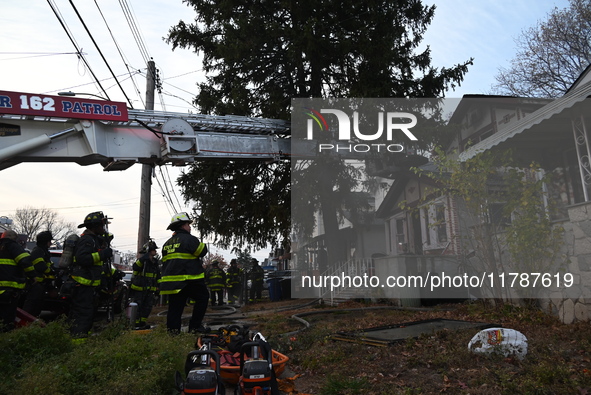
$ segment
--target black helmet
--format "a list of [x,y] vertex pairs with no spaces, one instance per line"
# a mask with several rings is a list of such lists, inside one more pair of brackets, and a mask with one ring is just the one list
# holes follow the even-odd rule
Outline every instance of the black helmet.
[[47,242],[51,242],[53,239],[52,233],[49,231],[43,231],[38,234],[37,233],[36,240],[37,244],[46,244]]
[[140,251],[140,253],[145,253],[151,251],[155,251],[159,248],[153,240],[149,240],[149,241],[145,243],[142,247]]
[[102,225],[110,223],[109,221],[108,223],[108,218],[104,215],[102,211],[97,211],[99,212],[93,212],[89,214],[85,217],[84,221],[82,224],[78,225],[78,228],[89,227],[91,227],[97,225]]
[[217,260],[213,260],[211,264],[214,266],[215,266],[219,265],[219,261]]

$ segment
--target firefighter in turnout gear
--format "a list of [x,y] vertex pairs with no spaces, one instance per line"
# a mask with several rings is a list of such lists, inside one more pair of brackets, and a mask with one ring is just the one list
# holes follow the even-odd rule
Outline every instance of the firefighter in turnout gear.
[[211,266],[205,273],[206,278],[206,282],[209,288],[211,297],[211,305],[214,306],[217,304],[219,306],[223,305],[223,296],[224,288],[226,281],[226,273],[219,267],[219,263],[217,260],[213,260]]
[[17,234],[12,230],[5,230],[0,240],[0,332],[10,331],[14,326],[17,310],[18,300],[25,287],[27,278],[33,280],[41,275],[35,271],[31,257],[17,241]]
[[262,293],[264,282],[264,270],[259,264],[257,259],[252,258],[251,263],[252,261],[252,267],[250,273],[251,284],[250,295],[250,301],[252,302],[256,300],[262,300]]
[[226,275],[228,292],[228,303],[233,304],[240,304],[242,285],[243,277],[243,273],[242,269],[238,267],[237,260],[233,258],[230,262],[230,267],[227,271]]
[[167,229],[173,231],[173,236],[162,246],[162,259],[163,267],[160,285],[160,294],[169,296],[169,307],[167,315],[167,328],[169,333],[176,334],[181,332],[181,319],[184,308],[189,298],[194,300],[192,315],[189,322],[189,332],[205,331],[202,321],[208,306],[209,292],[206,284],[202,258],[207,252],[207,246],[196,237],[190,234],[192,221],[186,213],[182,212],[174,215]]
[[72,301],[69,316],[71,324],[70,333],[76,337],[85,337],[91,329],[93,324],[95,308],[94,303],[96,290],[101,284],[101,278],[103,271],[103,266],[113,255],[112,249],[105,242],[106,226],[109,222],[107,217],[101,212],[93,212],[86,216],[83,223],[77,228],[86,228],[80,237],[74,249],[74,260],[72,264],[71,278],[75,283],[72,295]]
[[53,287],[52,283],[55,278],[52,267],[51,256],[49,251],[53,238],[51,231],[42,231],[36,237],[36,245],[31,252],[31,258],[37,272],[43,274],[27,287],[27,295],[23,305],[23,310],[36,317],[40,315],[46,292],[50,291]]
[[133,264],[133,272],[131,282],[131,300],[138,304],[138,311],[135,323],[135,329],[150,329],[150,325],[147,324],[147,320],[152,310],[156,294],[158,291],[158,283],[161,277],[160,267],[157,258],[157,251],[158,247],[154,241],[151,240],[145,244],[140,252],[144,254]]

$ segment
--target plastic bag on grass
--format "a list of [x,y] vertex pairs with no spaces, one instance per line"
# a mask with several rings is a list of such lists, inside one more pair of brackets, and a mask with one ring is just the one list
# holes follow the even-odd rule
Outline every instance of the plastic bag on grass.
[[520,360],[524,358],[527,353],[528,346],[527,339],[523,334],[516,330],[503,328],[488,328],[477,333],[471,340],[468,345],[468,349],[473,352],[480,353],[498,353],[505,356],[515,356]]

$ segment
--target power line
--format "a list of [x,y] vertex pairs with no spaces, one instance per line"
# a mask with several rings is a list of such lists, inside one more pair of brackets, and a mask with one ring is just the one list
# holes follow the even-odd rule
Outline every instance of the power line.
[[133,17],[133,13],[130,7],[126,1],[118,0],[124,15],[130,28],[141,55],[142,55],[145,64],[148,64],[149,59],[151,58],[142,38],[141,33],[135,22],[135,18]]
[[135,81],[133,77],[132,71],[130,69],[129,62],[123,52],[120,46],[115,38],[113,33],[101,9],[96,0],[95,0],[95,4],[104,22],[106,27],[117,50],[127,70],[136,93],[137,93],[143,106],[146,107],[142,96],[140,93]]
[[176,200],[178,205],[179,205],[179,211],[182,206],[179,200],[175,190],[174,187],[174,183],[173,185],[171,178],[170,180],[170,175],[168,171],[168,167],[165,167],[166,172],[168,180],[171,186],[172,193]]
[[0,61],[5,61],[25,59],[41,57],[44,57],[60,55],[77,55],[79,54],[75,52],[55,53],[46,53],[24,52],[0,52],[0,55],[13,55],[11,54],[18,55],[16,54],[25,55],[31,55],[29,56],[24,56],[2,59],[0,59]]
[[[179,209],[177,209],[173,200],[171,196],[171,190],[169,189],[169,185],[166,181],[166,179],[162,171],[162,166],[159,167],[160,175],[162,178],[168,199],[173,209],[173,211],[177,212],[181,211],[181,207],[180,203],[178,208]],[[172,193],[174,196],[174,190],[173,188]],[[178,199],[176,199],[177,201],[178,203]]]
[[[44,93],[48,93],[59,92],[67,90],[70,90],[82,87],[89,85],[94,84],[94,82],[90,82],[90,83],[81,84],[73,86],[67,87],[62,88],[46,92],[42,92]],[[97,80],[103,82],[111,79],[113,77],[109,77],[101,80]],[[128,72],[118,75],[118,77],[127,76]],[[142,74],[140,70],[138,70],[134,71],[138,74]]]
[[123,88],[119,83],[114,73],[104,55],[100,49],[93,36],[89,30],[85,22],[79,13],[77,9],[72,0],[69,0],[70,3],[75,12],[86,31],[106,65],[114,79],[116,80],[118,85],[129,104],[133,110],[133,106],[132,102],[127,95]]
[[176,78],[184,76],[190,74],[203,71],[203,69],[198,69],[200,70],[195,70],[178,75],[170,77],[165,78],[164,80],[167,80]]
[[58,10],[57,6],[53,5],[52,0],[47,0],[48,3],[65,32],[76,50],[76,54],[77,54],[80,60],[81,58],[87,68],[92,75],[95,81],[100,88],[104,95],[110,100],[110,99],[107,93],[100,83],[89,64],[70,31]]
[[160,181],[157,174],[155,174],[155,177],[159,187],[160,187],[160,192],[162,197],[163,197],[166,207],[169,212],[170,215],[174,214],[176,211],[174,207],[174,204],[170,198],[171,197],[166,195],[168,191],[165,192],[165,190],[160,182]]

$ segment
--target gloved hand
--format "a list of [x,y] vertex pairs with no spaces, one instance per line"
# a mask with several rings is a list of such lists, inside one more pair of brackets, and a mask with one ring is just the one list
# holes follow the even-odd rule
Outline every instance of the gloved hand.
[[119,280],[123,278],[125,274],[124,272],[118,269],[114,272],[113,276],[114,280]]
[[99,255],[100,255],[102,260],[104,260],[112,257],[113,255],[112,249],[109,247],[99,251]]

